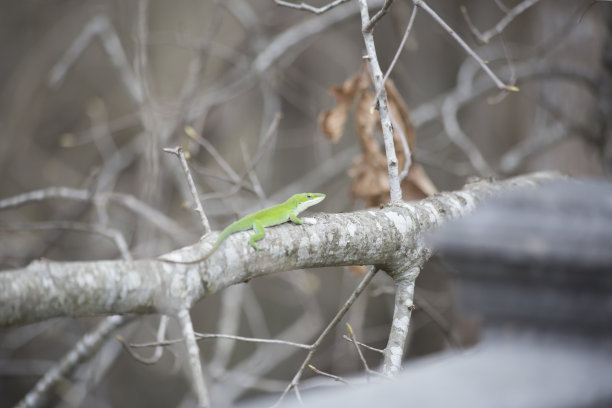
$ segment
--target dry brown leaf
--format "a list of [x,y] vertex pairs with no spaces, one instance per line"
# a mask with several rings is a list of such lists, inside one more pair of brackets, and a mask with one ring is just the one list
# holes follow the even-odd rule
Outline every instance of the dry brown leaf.
[[353,265],[348,267],[352,274],[356,276],[363,276],[366,274],[368,267],[364,265]]
[[[381,124],[378,112],[371,109],[374,99],[369,72],[366,67],[359,73],[346,80],[342,87],[329,88],[336,99],[336,107],[322,113],[319,117],[320,130],[333,142],[337,142],[343,133],[351,106],[355,106],[354,118],[356,135],[361,147],[362,155],[354,159],[348,173],[353,179],[351,190],[354,195],[366,200],[367,207],[377,206],[388,202],[390,189],[386,156],[376,135],[381,133]],[[393,118],[394,134],[394,143],[400,171],[405,166],[406,158],[401,134],[403,134],[411,151],[413,151],[415,143],[415,131],[410,119],[407,105],[392,81],[388,79],[386,86],[390,112]],[[407,176],[402,182],[403,200],[416,200],[424,198],[436,192],[436,188],[421,166],[413,160]]]
[[330,87],[329,92],[333,95],[336,100],[336,105],[331,109],[323,111],[319,116],[318,121],[320,132],[324,134],[330,140],[335,143],[340,139],[343,134],[349,110],[350,110],[354,96],[358,86],[359,79],[359,75],[356,75],[346,80],[341,87]]
[[438,192],[437,189],[420,164],[413,162],[408,173],[401,186],[402,190],[402,196],[403,200],[408,201],[420,200]]

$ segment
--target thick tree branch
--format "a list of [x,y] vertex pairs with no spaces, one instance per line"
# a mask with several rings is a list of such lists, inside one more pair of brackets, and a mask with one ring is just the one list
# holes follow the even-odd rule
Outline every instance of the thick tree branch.
[[[269,229],[259,252],[254,252],[247,243],[250,232],[235,233],[225,241],[223,246],[204,262],[192,265],[179,265],[166,263],[157,259],[125,261],[69,262],[36,261],[24,268],[6,271],[0,274],[0,327],[28,323],[59,316],[83,316],[132,313],[154,313],[177,314],[180,310],[190,308],[196,301],[231,285],[268,274],[301,268],[369,264],[376,265],[389,273],[410,269],[422,264],[424,247],[422,234],[449,219],[466,214],[480,201],[496,193],[516,187],[535,186],[561,176],[549,173],[538,173],[497,182],[482,181],[466,185],[461,191],[438,194],[417,203],[401,203],[381,209],[339,214],[320,214],[315,217],[317,225],[299,225],[285,224]],[[165,255],[165,257],[183,261],[197,258],[208,251],[217,234],[210,234],[205,240]]]

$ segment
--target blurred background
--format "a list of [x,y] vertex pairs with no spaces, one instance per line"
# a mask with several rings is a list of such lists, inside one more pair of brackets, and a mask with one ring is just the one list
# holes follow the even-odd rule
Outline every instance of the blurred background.
[[[361,153],[351,113],[341,139],[331,142],[319,129],[319,114],[337,103],[329,91],[361,71],[364,46],[356,1],[348,3],[321,15],[280,7],[272,1],[25,1],[0,4],[0,269],[13,269],[41,257],[63,261],[153,257],[196,241],[203,232],[178,158],[162,149],[181,146],[186,153],[207,214],[215,231],[256,208],[282,201],[296,192],[315,191],[328,194],[315,211],[345,212],[364,208],[373,198],[357,190],[348,170]],[[408,108],[415,131],[413,161],[423,166],[425,177],[439,190],[459,189],[469,176],[510,176],[541,170],[556,170],[574,177],[605,177],[612,165],[610,138],[612,95],[612,21],[609,4],[570,0],[538,0],[484,44],[474,35],[473,26],[485,34],[520,1],[429,1],[429,5],[508,83],[516,83],[521,92],[502,94],[460,46],[422,10],[390,76]],[[313,341],[360,281],[359,268],[323,268],[258,279],[203,300],[192,311],[196,331],[282,339],[306,343]],[[191,399],[181,345],[170,346],[154,366],[140,364],[111,339],[91,360],[57,386],[51,406],[179,406]],[[206,340],[199,342],[214,396],[223,407],[253,396],[282,391],[301,363],[305,351],[285,346]],[[52,365],[100,319],[59,319],[0,331],[0,406],[14,405]],[[468,347],[479,339],[478,322],[454,308],[449,271],[433,259],[419,277],[407,359],[447,350]],[[359,341],[384,349],[393,308],[393,284],[381,273],[347,315]],[[384,72],[396,53],[413,7],[410,2],[395,2],[375,30],[378,58]],[[343,376],[363,369],[342,325],[312,362],[318,369]],[[119,330],[132,343],[153,341],[161,317],[146,315]],[[304,387],[329,385],[332,381],[308,372]],[[181,337],[177,324],[170,320],[166,338]],[[381,363],[380,354],[364,352],[372,368]],[[147,357],[153,350],[136,350]]]

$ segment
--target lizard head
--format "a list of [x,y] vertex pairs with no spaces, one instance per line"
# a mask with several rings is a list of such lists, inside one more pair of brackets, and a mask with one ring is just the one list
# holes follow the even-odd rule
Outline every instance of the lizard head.
[[302,212],[308,208],[322,201],[326,196],[325,194],[317,193],[301,193],[293,195],[288,201],[295,207],[295,213],[298,214]]

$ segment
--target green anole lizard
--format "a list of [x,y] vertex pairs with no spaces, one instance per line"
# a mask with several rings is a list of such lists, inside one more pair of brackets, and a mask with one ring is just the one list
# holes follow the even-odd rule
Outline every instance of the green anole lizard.
[[177,261],[160,258],[161,261],[177,264],[193,264],[202,262],[212,255],[226,238],[232,234],[241,231],[253,229],[256,232],[249,238],[249,244],[256,250],[260,250],[256,242],[265,237],[265,228],[275,226],[290,221],[301,225],[305,222],[296,216],[308,208],[320,202],[325,198],[325,194],[315,193],[302,193],[294,195],[285,202],[281,204],[264,209],[248,215],[234,222],[225,228],[220,234],[216,242],[207,254],[198,259],[190,261]]

